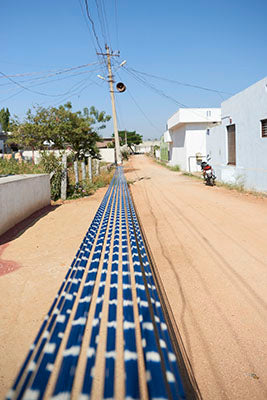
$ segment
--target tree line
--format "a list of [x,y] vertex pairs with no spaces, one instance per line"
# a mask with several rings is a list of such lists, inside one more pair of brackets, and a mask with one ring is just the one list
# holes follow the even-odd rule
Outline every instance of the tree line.
[[57,149],[71,149],[75,160],[82,159],[89,156],[97,159],[99,152],[96,143],[100,141],[99,130],[106,128],[106,122],[112,118],[103,111],[99,112],[93,105],[89,110],[87,107],[80,111],[73,112],[71,101],[63,105],[56,107],[49,107],[35,106],[27,111],[26,116],[22,122],[16,116],[10,121],[9,125],[11,133],[8,139],[7,143],[14,146],[15,145],[22,148],[26,147],[32,149],[34,159],[34,150]]

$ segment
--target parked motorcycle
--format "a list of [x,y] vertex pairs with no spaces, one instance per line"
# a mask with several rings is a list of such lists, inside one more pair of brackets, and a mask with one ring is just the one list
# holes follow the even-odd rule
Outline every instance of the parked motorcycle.
[[216,177],[213,168],[207,162],[203,161],[201,164],[201,168],[203,172],[203,176],[205,184],[210,186],[214,186],[215,185],[215,181]]

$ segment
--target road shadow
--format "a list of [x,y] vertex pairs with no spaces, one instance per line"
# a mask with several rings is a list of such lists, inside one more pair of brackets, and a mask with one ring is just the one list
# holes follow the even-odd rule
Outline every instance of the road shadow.
[[10,242],[14,240],[20,236],[28,229],[31,227],[42,218],[52,212],[56,210],[61,205],[49,205],[35,212],[25,219],[17,224],[1,235],[0,236],[0,246],[1,246]]

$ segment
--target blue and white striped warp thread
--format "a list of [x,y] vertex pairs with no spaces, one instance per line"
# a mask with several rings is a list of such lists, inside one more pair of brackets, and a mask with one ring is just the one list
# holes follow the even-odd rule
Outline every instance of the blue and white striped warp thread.
[[63,353],[63,358],[53,396],[55,398],[63,394],[65,399],[70,398],[72,388],[76,369],[81,349],[82,342],[91,302],[93,292],[95,285],[96,277],[100,263],[100,260],[107,228],[110,216],[113,196],[111,196],[107,207],[102,225],[100,231],[86,279],[74,318],[72,322],[66,348]]
[[[112,187],[114,183],[115,177],[110,186],[103,199],[99,208],[85,237],[82,242],[70,267],[50,308],[32,345],[17,377],[12,388],[8,394],[6,399],[11,399],[14,395],[17,390],[18,386],[22,383],[22,379],[27,370],[28,365],[35,350],[37,350],[37,346],[46,328],[50,318],[54,310],[60,296],[65,286],[65,292],[67,292],[72,279],[76,270],[75,266],[78,259],[84,255],[84,249],[91,244],[90,239],[94,240],[94,235],[96,231],[102,217],[106,202],[109,195]],[[25,380],[25,385],[20,386],[26,386],[33,372],[33,368],[30,369]],[[39,346],[38,354],[40,354],[46,340],[44,337]],[[49,327],[51,327],[51,321],[47,329],[49,332]],[[32,362],[36,363],[38,358]]]
[[[52,368],[49,366],[53,366],[68,322],[70,313],[74,305],[82,276],[88,260],[90,253],[85,252],[85,255],[82,259],[78,268],[78,278],[74,284],[72,284],[72,289],[66,297],[65,295],[65,303],[60,313],[57,317],[55,327],[48,342],[45,346],[43,356],[37,372],[31,385],[27,391],[32,394],[36,392],[41,399],[46,389]],[[77,317],[77,312],[73,322],[71,332],[74,337],[80,326],[85,327],[83,326],[84,320],[81,318],[84,318],[83,310],[87,305],[85,301],[81,303],[81,299],[85,297],[89,299],[88,304],[90,304],[91,293],[93,289],[99,261],[99,255],[101,252],[101,242],[105,233],[106,226],[109,216],[109,205],[104,216],[104,220],[102,224],[98,240],[95,249],[93,257],[84,287],[83,294],[78,306],[78,311],[79,317]],[[70,342],[67,343],[67,348],[64,352],[63,356],[72,355],[74,350],[77,352],[79,346],[74,349],[70,349]],[[73,357],[77,357],[76,353]]]
[[[112,196],[109,203],[92,260],[84,287],[72,325],[67,344],[66,349],[63,354],[63,359],[61,365],[60,370],[52,398],[55,399],[64,397],[66,400],[70,397],[74,378],[82,343],[86,323],[88,315],[97,272],[104,243],[104,239],[109,219],[113,198]],[[109,231],[101,277],[95,312],[95,317],[93,321],[93,328],[91,338],[95,345],[90,344],[90,345],[87,351],[87,356],[96,354],[96,346],[97,348],[96,338],[100,322],[101,313],[104,296],[104,292],[107,269],[107,263],[109,256],[109,250],[111,237],[113,226],[113,220],[115,204],[114,201],[111,215]],[[86,374],[86,379],[90,379],[90,374]],[[115,191],[117,193],[117,185]]]
[[[169,387],[168,397],[174,399],[179,398],[186,398],[183,389],[175,355],[172,347],[171,342],[156,289],[146,253],[143,243],[139,225],[135,213],[134,209],[126,182],[125,183],[125,193],[128,200],[127,208],[128,216],[128,222],[130,233],[130,238],[132,245],[132,252],[136,252],[135,239],[135,234],[138,241],[138,246],[141,253],[141,257],[147,282],[147,290],[149,293],[150,304],[153,311],[153,324],[145,322],[145,328],[150,329],[154,329],[155,336],[159,339],[157,345],[160,352],[154,352],[154,360],[160,361],[164,370],[165,376],[165,381]],[[140,271],[137,260],[135,265],[138,269],[136,276],[137,287],[139,286],[138,279],[140,275]],[[140,300],[140,303],[148,309],[149,305],[147,301]],[[150,380],[150,375],[148,372],[148,389],[150,386],[150,381],[154,383],[156,378]],[[148,345],[144,340],[143,344],[145,360],[147,361],[145,345]],[[140,324],[144,324],[144,319]]]
[[[132,216],[134,223],[135,228],[142,260],[144,266],[145,274],[149,283],[148,287],[151,294],[151,301],[157,324],[161,338],[161,344],[163,345],[163,349],[166,354],[170,366],[176,382],[177,383],[179,392],[185,397],[182,384],[181,379],[177,366],[177,360],[175,354],[171,351],[172,345],[168,331],[166,329],[162,329],[162,324],[159,322],[164,320],[163,313],[159,298],[158,293],[155,286],[153,276],[151,272],[147,255],[143,240],[136,215],[130,195],[129,194],[129,199],[131,207]],[[127,185],[125,189],[129,192]]]
[[[97,240],[74,318],[71,325],[52,399],[57,400],[61,399],[70,400],[76,370],[80,353],[97,275],[103,253],[103,262],[96,300],[89,346],[87,350],[87,358],[80,399],[89,400],[91,395],[100,325],[110,254],[110,250],[113,235],[113,243],[109,292],[109,301],[103,398],[107,400],[115,398],[115,374],[119,264],[121,247],[122,271],[123,329],[124,342],[125,396],[127,400],[140,399],[135,323],[132,294],[132,289],[136,290],[140,327],[149,399],[156,400],[173,400],[185,398],[175,356],[145,248],[140,229],[128,188],[121,168],[119,167],[90,227],[42,326],[18,377],[7,399],[39,400],[43,398],[69,319],[71,311],[74,306],[88,260],[96,238]],[[130,240],[131,258],[133,263],[135,283],[132,288],[129,260],[128,235]],[[105,253],[103,251],[106,237]]]
[[108,233],[108,235],[101,274],[100,282],[99,287],[97,298],[97,302],[93,319],[91,335],[89,347],[87,350],[87,359],[84,376],[84,379],[81,398],[85,399],[88,398],[92,388],[93,380],[94,375],[93,370],[95,364],[98,341],[99,336],[100,324],[102,314],[102,310],[104,299],[104,294],[107,277],[108,266],[112,236],[113,229],[114,223],[114,218],[116,206],[116,200],[118,196],[118,185],[117,187],[115,198],[113,204]]
[[[13,386],[7,395],[6,400],[14,399],[29,398],[33,395],[30,389],[25,392],[28,385],[33,376],[40,358],[47,352],[51,352],[51,346],[47,341],[51,333],[55,322],[62,324],[62,311],[67,304],[67,318],[71,308],[70,300],[72,293],[76,294],[86,265],[86,261],[92,247],[106,207],[107,201],[112,190],[114,190],[114,185],[117,178],[117,172],[114,177],[105,195],[97,212],[85,237],[71,265],[52,305],[41,327],[33,344],[31,345],[30,350]],[[49,363],[46,368],[49,376],[53,368],[53,364]],[[63,335],[62,331],[58,333],[58,338],[61,343]],[[36,353],[32,361],[31,359],[34,351]],[[40,392],[38,398],[43,397]],[[48,321],[49,323],[47,328]]]
[[123,322],[124,340],[125,346],[124,351],[125,373],[125,398],[129,399],[139,399],[140,397],[139,383],[137,354],[136,341],[135,326],[132,293],[131,275],[129,265],[128,243],[127,228],[125,210],[125,202],[124,193],[123,191],[121,202],[121,230],[122,258],[122,271],[123,293]]
[[[163,346],[163,349],[166,353],[166,349],[171,349],[172,346],[169,334],[166,330],[161,328],[162,325],[159,321],[163,320],[164,318],[162,309],[156,288],[154,282],[153,276],[150,269],[147,254],[144,245],[138,222],[132,202],[130,195],[129,196],[129,200],[131,207],[132,216],[135,228],[142,260],[146,276],[149,283],[148,287],[151,294],[151,301],[157,324],[161,338],[161,342]],[[174,374],[176,382],[179,387],[179,389],[183,394],[183,389],[181,380],[179,372],[177,366],[177,362],[175,354],[170,351],[166,354],[169,361],[172,373]],[[129,187],[126,187],[127,192]],[[164,345],[164,341],[166,342]]]
[[169,398],[164,375],[164,371],[162,367],[160,354],[157,345],[151,314],[148,305],[148,300],[143,279],[139,257],[137,244],[132,223],[128,199],[126,194],[126,203],[129,231],[132,255],[134,270],[136,291],[140,322],[140,327],[146,374],[149,396],[152,399],[160,398],[165,399]]
[[[110,287],[109,300],[109,307],[107,327],[107,337],[105,357],[105,367],[104,388],[104,392],[103,399],[110,399],[114,398],[114,392],[115,384],[114,380],[115,374],[116,343],[117,319],[117,308],[118,286],[118,276],[119,258],[120,236],[120,210],[118,206],[117,209],[115,226],[111,271]],[[120,176],[119,179],[119,194],[118,199],[120,199],[121,193],[121,189]]]

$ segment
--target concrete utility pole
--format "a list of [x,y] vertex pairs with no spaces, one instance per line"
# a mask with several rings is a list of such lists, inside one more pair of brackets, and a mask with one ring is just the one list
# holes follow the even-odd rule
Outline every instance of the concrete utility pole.
[[110,89],[111,100],[112,104],[113,122],[114,130],[115,142],[116,162],[120,166],[122,162],[121,158],[120,145],[118,130],[117,123],[117,117],[116,112],[115,101],[113,83],[114,83],[113,78],[111,66],[110,51],[108,45],[105,46],[107,53],[108,69],[109,75],[108,73],[108,78]]

